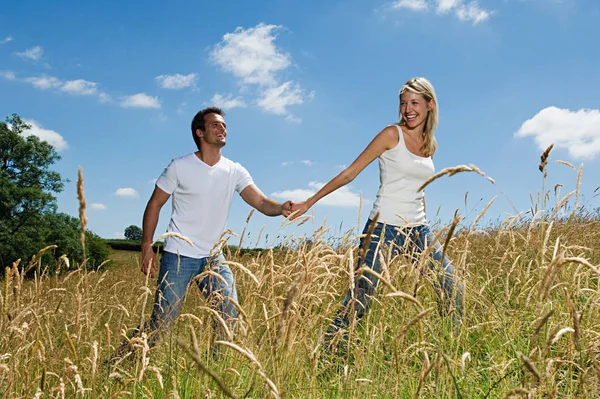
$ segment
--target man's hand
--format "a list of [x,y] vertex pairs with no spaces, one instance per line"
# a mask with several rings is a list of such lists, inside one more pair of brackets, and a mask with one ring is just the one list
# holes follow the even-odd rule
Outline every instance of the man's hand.
[[282,215],[287,218],[292,212],[293,206],[295,205],[293,201],[289,200],[291,201],[287,201],[283,204],[282,205]]
[[158,267],[155,254],[154,254],[151,243],[146,244],[142,244],[141,266],[141,270],[145,275],[149,275],[151,277],[155,277],[158,272]]
[[291,220],[295,220],[296,219],[302,215],[309,210],[311,206],[307,201],[303,201],[303,202],[292,204],[292,212],[297,212],[292,216]]

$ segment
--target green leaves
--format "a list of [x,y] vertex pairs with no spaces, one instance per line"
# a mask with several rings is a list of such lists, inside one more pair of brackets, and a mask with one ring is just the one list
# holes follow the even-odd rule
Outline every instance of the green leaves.
[[[27,132],[31,128],[18,115],[14,114],[0,124],[0,266],[9,265],[18,258],[28,259],[41,248],[51,244],[58,245],[55,255],[56,259],[65,253],[76,262],[83,262],[81,247],[79,243],[79,223],[77,219],[65,214],[56,213],[57,208],[55,195],[63,190],[65,182],[58,173],[50,168],[61,158],[52,145]],[[98,247],[91,257],[108,256],[108,247],[104,245],[95,245],[94,236],[92,245]],[[90,259],[92,264],[99,264],[103,259]]]

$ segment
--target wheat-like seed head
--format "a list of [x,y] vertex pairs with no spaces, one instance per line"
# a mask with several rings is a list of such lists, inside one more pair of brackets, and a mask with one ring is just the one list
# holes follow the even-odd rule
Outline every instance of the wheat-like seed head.
[[78,168],[77,191],[77,196],[79,204],[79,215],[81,231],[80,237],[80,241],[82,246],[83,256],[84,260],[86,258],[85,237],[86,228],[88,220],[85,210],[86,210],[86,201],[84,193],[84,184],[83,171],[81,167]]

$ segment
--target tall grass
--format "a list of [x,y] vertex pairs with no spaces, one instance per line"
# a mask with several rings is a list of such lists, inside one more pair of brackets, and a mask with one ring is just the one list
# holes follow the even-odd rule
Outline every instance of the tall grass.
[[[558,219],[559,210],[548,211],[541,201],[548,193],[542,189],[537,215],[526,220],[521,216],[511,216],[495,227],[479,231],[474,224],[451,236],[458,219],[438,235],[465,285],[464,325],[458,334],[453,334],[451,318],[439,315],[431,273],[422,273],[404,256],[389,257],[392,252],[383,247],[382,280],[371,309],[362,320],[351,322],[347,355],[327,355],[322,348],[324,332],[349,286],[353,285],[355,264],[359,254],[350,231],[335,247],[323,239],[324,227],[317,229],[310,241],[291,238],[288,246],[255,254],[225,253],[237,278],[240,315],[235,339],[216,341],[220,348],[219,362],[210,355],[216,315],[205,298],[194,287],[190,290],[180,316],[159,346],[151,350],[146,334],[132,340],[135,354],[110,365],[104,363],[132,328],[149,316],[155,285],[139,272],[137,252],[114,251],[110,270],[87,271],[62,260],[68,274],[48,275],[38,257],[30,262],[17,262],[6,269],[1,291],[0,342],[0,396],[8,398],[72,398],[76,397],[191,398],[243,397],[260,398],[409,398],[600,397],[600,312],[599,283],[600,219],[578,213]],[[33,279],[24,279],[26,269],[36,270]]]

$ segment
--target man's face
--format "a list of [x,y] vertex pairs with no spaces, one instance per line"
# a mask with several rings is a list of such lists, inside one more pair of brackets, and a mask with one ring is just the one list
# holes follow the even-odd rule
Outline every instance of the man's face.
[[213,113],[211,113],[204,116],[205,126],[205,131],[197,130],[196,133],[203,141],[209,145],[213,145],[219,147],[219,148],[225,146],[227,133],[226,126],[223,116]]

